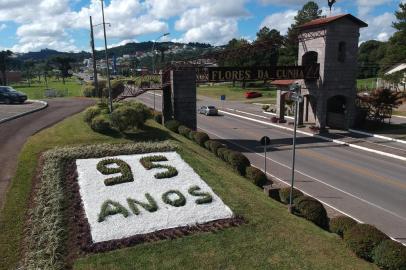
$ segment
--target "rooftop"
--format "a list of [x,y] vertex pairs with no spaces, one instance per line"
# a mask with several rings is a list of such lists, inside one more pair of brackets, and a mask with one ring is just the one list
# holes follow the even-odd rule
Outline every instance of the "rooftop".
[[360,26],[361,27],[366,27],[369,25],[354,16],[350,14],[343,14],[339,15],[316,19],[301,25],[296,28],[300,29],[304,29],[316,27],[328,24],[335,21],[345,18],[349,19]]

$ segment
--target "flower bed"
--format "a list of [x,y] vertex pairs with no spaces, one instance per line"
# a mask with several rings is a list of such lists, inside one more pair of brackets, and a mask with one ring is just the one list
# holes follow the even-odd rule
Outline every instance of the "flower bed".
[[[127,155],[111,157],[106,160],[117,160],[112,175],[106,176],[98,170],[98,164],[105,163],[103,158],[89,159],[77,159],[76,163],[78,174],[78,182],[86,216],[89,223],[93,242],[95,243],[125,238],[136,235],[149,233],[161,230],[185,226],[191,226],[215,220],[231,218],[233,213],[210,188],[176,152],[160,152],[156,153]],[[106,185],[106,178],[113,176],[118,179],[122,178],[122,173],[114,174],[119,168],[118,164],[124,168],[130,167],[133,177],[133,181],[124,182],[118,181],[113,185]],[[145,162],[152,163],[153,165],[145,166]],[[177,171],[177,174],[166,172]],[[126,170],[122,172],[129,174]]]
[[[85,146],[72,148],[60,148],[43,153],[38,175],[38,182],[35,186],[28,220],[23,258],[21,264],[24,269],[64,269],[70,265],[69,260],[84,252],[99,252],[119,248],[144,242],[176,238],[196,232],[212,232],[233,226],[239,226],[245,222],[241,217],[234,217],[231,211],[211,189],[177,153],[175,144],[167,142],[161,143],[147,143]],[[147,159],[147,168],[140,162],[141,157],[160,156]],[[155,161],[162,160],[163,155],[168,161]]]

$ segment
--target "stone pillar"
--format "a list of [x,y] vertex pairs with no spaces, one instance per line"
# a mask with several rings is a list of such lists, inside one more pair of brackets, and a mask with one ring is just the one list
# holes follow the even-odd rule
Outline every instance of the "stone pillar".
[[298,120],[297,124],[300,126],[301,125],[303,125],[304,121],[304,102],[300,102],[302,103],[299,103],[299,107],[298,110],[299,108],[298,115]]
[[280,119],[280,120],[284,120],[285,114],[285,96],[282,92],[281,90],[277,90],[277,102],[276,107],[277,105],[276,112],[276,117]]
[[196,130],[197,126],[196,103],[196,71],[193,69],[189,70],[176,70],[171,71],[171,82],[172,94],[171,99],[173,115],[173,118],[192,129]]
[[316,118],[316,124],[320,129],[321,131],[325,129],[326,128],[327,114],[327,105],[325,100],[323,99],[325,98],[320,97],[317,101],[317,105],[315,114]]
[[353,127],[355,122],[356,116],[356,109],[355,98],[351,97],[346,97],[346,102],[345,119],[346,119],[345,128],[348,129]]
[[167,86],[163,88],[162,95],[162,109],[163,123],[173,119],[172,102],[171,98],[172,94],[172,91],[171,86]]

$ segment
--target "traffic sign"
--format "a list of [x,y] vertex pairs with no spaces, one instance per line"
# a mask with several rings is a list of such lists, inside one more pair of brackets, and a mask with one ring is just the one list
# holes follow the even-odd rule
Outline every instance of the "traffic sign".
[[260,141],[261,145],[262,145],[266,146],[271,144],[271,139],[269,137],[265,136],[261,138]]
[[221,95],[220,98],[220,100],[225,101],[226,99],[226,95]]

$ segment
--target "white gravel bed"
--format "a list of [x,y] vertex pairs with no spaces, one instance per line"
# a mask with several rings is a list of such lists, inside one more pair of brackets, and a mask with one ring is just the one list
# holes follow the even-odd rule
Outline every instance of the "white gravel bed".
[[[104,175],[97,170],[96,166],[101,159],[80,159],[76,160],[80,190],[80,194],[83,201],[84,208],[91,230],[92,239],[94,243],[124,238],[140,234],[150,233],[156,231],[190,225],[202,224],[213,220],[231,218],[233,213],[189,165],[175,152],[165,152],[161,153],[155,153],[115,156],[130,165],[134,178],[133,182],[107,186],[103,183],[105,179],[120,175]],[[162,155],[167,157],[168,161],[158,163],[172,166],[177,169],[178,175],[172,178],[164,179],[156,179],[154,175],[167,169],[156,169],[146,170],[139,161],[143,156]],[[109,216],[102,222],[97,221],[103,203],[108,200],[118,202],[127,209],[130,214],[127,218],[120,214]],[[133,199],[144,202],[148,202],[145,196],[148,192],[157,202],[158,208],[157,212],[149,212],[142,207],[138,207],[141,213],[135,216],[131,211],[126,198]],[[170,190],[179,190],[186,198],[186,205],[179,207],[175,207],[162,202],[162,194]],[[188,193],[189,188],[196,185],[200,187],[201,191],[211,193],[213,201],[207,204],[196,204],[195,201],[200,198],[193,196]],[[105,157],[104,159],[114,157]]]

